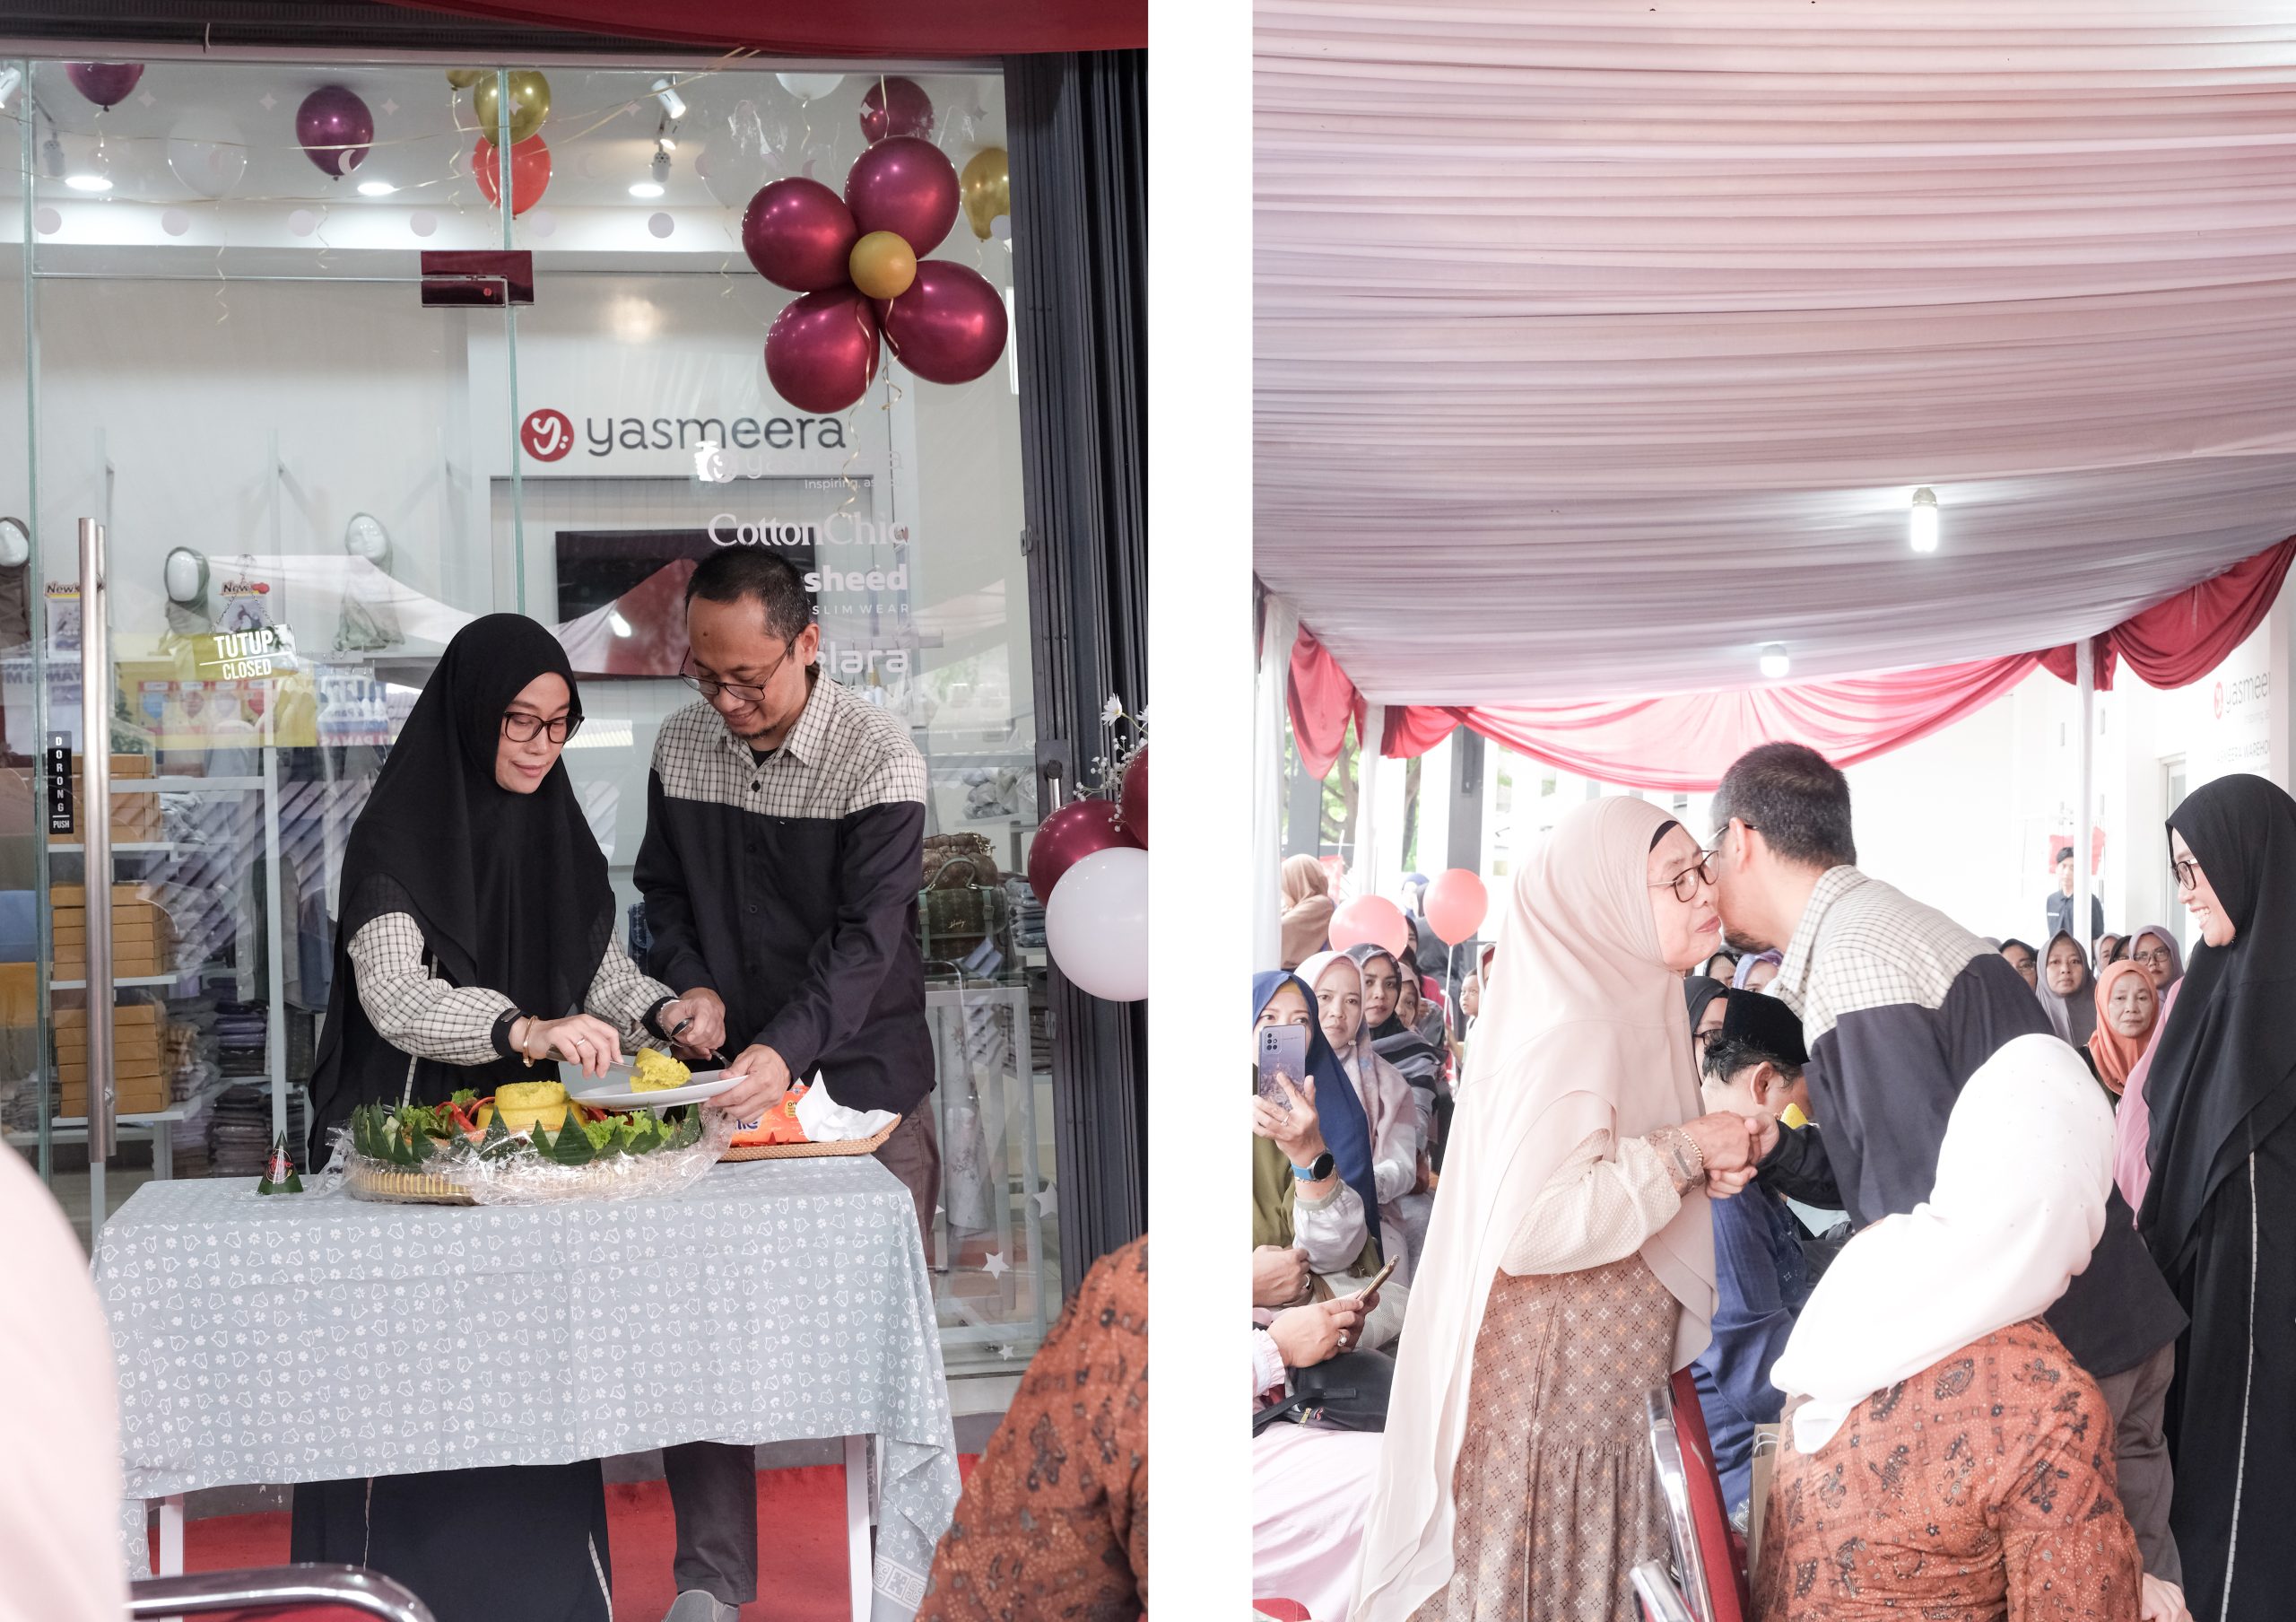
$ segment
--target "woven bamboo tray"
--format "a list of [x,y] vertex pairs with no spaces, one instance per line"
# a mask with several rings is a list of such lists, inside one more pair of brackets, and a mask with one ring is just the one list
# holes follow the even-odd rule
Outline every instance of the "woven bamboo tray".
[[344,1173],[346,1190],[354,1198],[372,1200],[470,1206],[477,1203],[471,1196],[436,1174],[396,1170],[378,1170],[355,1158]]
[[871,1154],[883,1146],[900,1123],[901,1117],[898,1116],[869,1138],[827,1143],[777,1144],[745,1146],[729,1148],[720,1156],[721,1162],[857,1155]]

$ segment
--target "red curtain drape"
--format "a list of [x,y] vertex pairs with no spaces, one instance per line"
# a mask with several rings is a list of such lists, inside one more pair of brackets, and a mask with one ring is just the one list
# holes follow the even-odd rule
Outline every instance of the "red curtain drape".
[[[2095,680],[2099,690],[2110,690],[2118,664],[2125,659],[2132,672],[2151,687],[2164,689],[2187,685],[2210,672],[2262,623],[2281,589],[2296,552],[2294,536],[2217,575],[2144,610],[2096,638]],[[2075,646],[2068,644],[2043,654],[2043,666],[2069,684],[2077,680]]]
[[[1792,685],[1634,700],[1561,704],[1387,707],[1382,754],[1398,758],[1425,754],[1459,724],[1558,768],[1626,787],[1688,791],[1709,790],[1737,755],[1761,741],[1800,741],[1843,766],[1903,746],[1991,703],[2039,666],[2069,681],[2074,679],[2074,649],[2071,644],[2047,651],[1918,670]],[[2105,689],[2118,660],[2157,689],[2185,685],[2205,676],[2264,621],[2296,555],[2295,536],[2225,571],[2132,616],[2098,638],[2097,685]],[[1365,702],[1329,652],[1303,626],[1293,652],[1291,707],[1302,758],[1315,776],[1326,775],[1341,750],[1350,714],[1361,723]]]
[[1146,0],[850,0],[837,5],[764,5],[754,0],[683,0],[674,7],[643,0],[389,0],[404,7],[531,25],[721,48],[748,48],[770,53],[878,57],[982,57],[1039,53],[1144,48],[1147,44]]
[[[1563,705],[1486,706],[1445,712],[1506,746],[1572,772],[1626,787],[1692,791],[1711,789],[1737,756],[1761,742],[1787,741],[1804,743],[1845,766],[1901,746],[1973,712],[2011,689],[2036,667],[2035,655],[1866,677],[1620,702]],[[1413,726],[1407,736],[1422,739],[1427,728]]]
[[1309,774],[1319,779],[1327,776],[1344,747],[1347,726],[1361,701],[1351,680],[1311,632],[1303,627],[1298,632],[1292,653],[1286,698],[1296,746]]

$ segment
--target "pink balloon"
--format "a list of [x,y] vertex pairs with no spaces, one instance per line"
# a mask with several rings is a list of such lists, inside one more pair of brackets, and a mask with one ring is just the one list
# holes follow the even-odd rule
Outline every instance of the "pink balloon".
[[330,85],[313,91],[300,106],[296,120],[297,139],[315,165],[331,177],[341,178],[357,168],[366,156],[376,129],[371,111],[358,95],[343,86]]
[[917,277],[908,292],[878,307],[881,322],[895,355],[920,379],[945,385],[969,382],[988,371],[1003,352],[1007,336],[1007,317],[1001,296],[989,282],[968,267],[947,261],[927,260],[918,264]]
[[874,377],[878,360],[878,329],[867,300],[849,286],[805,293],[784,307],[770,329],[765,344],[765,362],[771,387],[782,399],[805,412],[832,414],[857,402]]
[[1083,799],[1060,807],[1042,820],[1031,842],[1028,863],[1028,882],[1040,902],[1048,902],[1060,879],[1077,860],[1095,851],[1114,848],[1138,848],[1139,842],[1120,824],[1118,805],[1103,799]]
[[956,220],[960,204],[960,185],[951,161],[930,143],[914,137],[895,135],[873,144],[857,160],[848,173],[844,194],[858,231],[892,231],[903,238],[920,259],[942,241]]
[[68,79],[80,92],[98,107],[109,109],[133,92],[145,68],[140,64],[85,62],[67,64],[65,69]]
[[1402,911],[1394,903],[1379,896],[1360,896],[1341,904],[1334,912],[1329,928],[1331,949],[1344,952],[1357,945],[1372,944],[1391,954],[1399,954],[1409,942],[1408,928]]
[[791,178],[771,182],[754,194],[742,222],[742,245],[753,266],[765,278],[794,292],[811,292],[834,289],[848,281],[849,254],[859,234],[852,213],[832,189],[811,179]]
[[897,76],[873,81],[864,96],[859,118],[865,139],[873,144],[891,136],[925,137],[930,135],[935,119],[932,104],[924,90],[909,78]]
[[1125,768],[1120,780],[1120,820],[1125,830],[1144,849],[1149,845],[1149,808],[1147,750],[1144,747]]
[[1455,946],[1476,937],[1488,913],[1489,892],[1476,874],[1467,869],[1453,868],[1438,875],[1429,885],[1422,903],[1423,916],[1438,938],[1448,945]]

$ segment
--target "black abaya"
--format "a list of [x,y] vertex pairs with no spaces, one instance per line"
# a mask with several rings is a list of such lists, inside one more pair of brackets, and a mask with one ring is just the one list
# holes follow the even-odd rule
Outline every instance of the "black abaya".
[[611,1622],[611,1570],[601,1462],[595,1460],[558,1466],[486,1468],[304,1484],[293,1489],[291,1559],[366,1565],[402,1583],[428,1606],[436,1622]]
[[[313,1078],[314,1153],[324,1157],[326,1131],[363,1102],[396,1099],[409,1088],[420,1102],[439,1102],[461,1085],[490,1090],[502,1080],[555,1074],[511,1057],[469,1068],[413,1059],[378,1033],[361,1005],[347,945],[361,925],[385,912],[414,917],[432,971],[443,982],[497,990],[526,1013],[554,1019],[579,1007],[607,947],[614,904],[605,864],[561,761],[531,795],[499,785],[494,768],[506,707],[544,673],[566,681],[572,719],[580,719],[579,698],[564,650],[548,629],[520,616],[497,614],[474,621],[453,638],[408,719],[346,844],[328,1016]],[[485,1468],[303,1484],[294,1493],[290,1557],[367,1565],[407,1585],[441,1622],[611,1622],[602,1466],[590,1461],[561,1465]]]
[[2296,1539],[2285,1535],[2286,1509],[2296,1492],[2296,801],[2267,780],[2241,773],[2205,784],[2175,810],[2169,826],[2184,837],[2237,932],[2229,946],[2197,947],[2146,1080],[2151,1175],[2138,1225],[2189,1319],[2167,1412],[2176,1484],[2172,1514],[2191,1614],[2212,1622],[2280,1622],[2296,1589]]

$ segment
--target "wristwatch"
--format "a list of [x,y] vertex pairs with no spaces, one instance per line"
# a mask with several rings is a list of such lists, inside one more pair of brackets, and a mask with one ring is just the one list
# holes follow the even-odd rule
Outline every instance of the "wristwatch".
[[1327,1150],[1318,1155],[1310,1164],[1304,1168],[1295,1164],[1292,1167],[1295,1179],[1300,1182],[1311,1183],[1324,1181],[1332,1175],[1335,1164],[1333,1155]]

